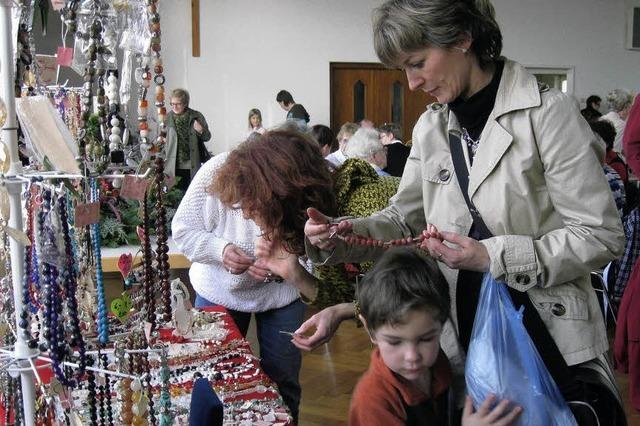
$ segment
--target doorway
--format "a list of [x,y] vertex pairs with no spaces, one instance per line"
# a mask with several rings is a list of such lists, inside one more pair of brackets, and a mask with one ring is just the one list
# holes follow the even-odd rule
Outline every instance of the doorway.
[[403,71],[394,69],[389,69],[378,63],[345,63],[331,62],[330,67],[330,85],[331,97],[330,101],[331,117],[330,127],[337,133],[344,122],[358,122],[365,118],[374,122],[376,126],[392,122],[400,125],[402,132],[402,141],[410,141],[413,128],[419,117],[435,99],[422,91],[414,92],[409,91],[406,77]]

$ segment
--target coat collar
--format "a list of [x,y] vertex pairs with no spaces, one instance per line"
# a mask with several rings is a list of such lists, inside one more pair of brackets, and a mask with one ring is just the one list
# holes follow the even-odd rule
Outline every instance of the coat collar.
[[[473,167],[471,167],[467,158],[467,167],[470,171],[468,193],[471,198],[478,188],[496,166],[513,141],[513,136],[499,124],[500,117],[514,111],[535,107],[541,104],[540,92],[536,78],[527,72],[523,66],[513,61],[506,59],[494,106],[481,135],[481,141],[474,159]],[[461,129],[458,121],[453,112],[449,110],[448,132],[460,135]]]

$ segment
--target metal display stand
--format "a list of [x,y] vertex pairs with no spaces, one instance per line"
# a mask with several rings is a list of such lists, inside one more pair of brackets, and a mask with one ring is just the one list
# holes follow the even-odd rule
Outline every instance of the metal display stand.
[[[8,149],[10,166],[5,182],[9,194],[10,208],[9,226],[15,229],[22,230],[23,224],[21,202],[21,189],[22,181],[16,177],[23,171],[18,152],[17,123],[15,104],[14,79],[14,71],[11,12],[14,2],[10,0],[0,0],[0,52],[1,94],[7,109],[7,118],[2,131],[2,137]],[[41,354],[36,350],[31,350],[24,339],[22,333],[18,332],[20,317],[23,307],[21,296],[21,278],[24,272],[24,258],[25,254],[24,245],[10,237],[10,250],[15,322],[15,341],[12,358],[17,361],[17,368],[21,377],[22,394],[25,425],[30,426],[35,425],[35,376],[32,370],[33,361]]]

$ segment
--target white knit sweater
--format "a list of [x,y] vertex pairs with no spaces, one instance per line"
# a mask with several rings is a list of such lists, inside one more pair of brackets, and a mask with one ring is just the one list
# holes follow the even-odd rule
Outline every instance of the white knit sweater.
[[237,275],[230,274],[223,265],[222,258],[224,248],[231,243],[239,247],[249,256],[254,256],[254,242],[262,232],[255,222],[243,218],[241,210],[225,208],[217,197],[206,192],[217,170],[226,160],[228,152],[214,157],[201,167],[190,184],[187,191],[178,208],[172,222],[172,236],[179,249],[192,263],[189,274],[192,286],[199,295],[212,302],[234,310],[245,312],[261,312],[285,306],[296,300],[299,296],[298,290],[290,284],[273,282],[269,283],[254,280],[247,272]]

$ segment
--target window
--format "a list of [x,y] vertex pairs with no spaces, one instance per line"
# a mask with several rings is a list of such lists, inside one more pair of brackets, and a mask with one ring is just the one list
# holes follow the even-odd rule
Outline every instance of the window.
[[535,76],[540,83],[545,83],[550,87],[555,88],[567,94],[573,94],[574,88],[574,71],[572,67],[544,67],[526,66],[527,70]]

